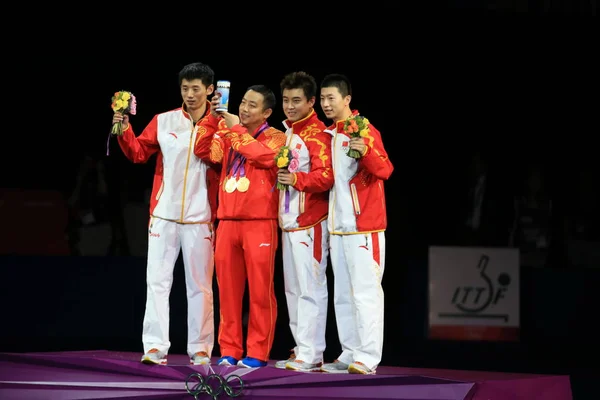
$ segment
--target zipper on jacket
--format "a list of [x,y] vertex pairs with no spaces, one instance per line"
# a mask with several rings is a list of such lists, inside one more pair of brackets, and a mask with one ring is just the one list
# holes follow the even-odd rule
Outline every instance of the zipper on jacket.
[[304,192],[300,192],[299,202],[300,208],[300,214],[303,214],[305,210],[305,194]]
[[163,182],[162,180],[161,185],[155,197],[155,201],[156,199],[157,203],[160,198],[164,189],[164,176],[163,178]]
[[185,201],[186,197],[187,177],[187,173],[188,175],[191,153],[193,150],[193,142],[195,125],[194,125],[191,132],[190,137],[190,142],[188,148],[187,160],[185,169],[183,182],[182,199],[180,222],[184,222]]
[[351,191],[351,194],[355,211],[355,214],[360,215],[361,211],[357,193],[356,186],[354,183],[351,183],[350,187]]

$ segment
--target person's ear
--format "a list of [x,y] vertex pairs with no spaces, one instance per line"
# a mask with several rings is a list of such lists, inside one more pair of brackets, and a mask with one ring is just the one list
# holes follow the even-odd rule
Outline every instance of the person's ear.
[[273,110],[270,108],[267,109],[263,111],[263,116],[266,121],[272,114]]

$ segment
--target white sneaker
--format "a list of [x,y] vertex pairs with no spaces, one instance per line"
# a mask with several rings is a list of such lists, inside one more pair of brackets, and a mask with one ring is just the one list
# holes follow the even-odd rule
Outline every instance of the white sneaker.
[[348,372],[352,374],[375,374],[375,369],[372,370],[362,363],[360,362],[354,362],[350,364],[348,368]]
[[349,365],[340,361],[336,359],[333,363],[326,363],[322,365],[320,369],[322,372],[333,373],[348,373],[348,369]]
[[190,360],[190,364],[195,365],[210,365],[211,360],[207,353],[203,351],[199,352],[197,352],[192,356]]
[[282,369],[286,369],[286,364],[295,360],[296,356],[294,353],[291,353],[290,357],[288,359],[284,360],[280,360],[276,362],[274,366],[277,368]]
[[153,348],[143,355],[141,359],[142,363],[150,365],[167,365],[167,355],[155,348]]

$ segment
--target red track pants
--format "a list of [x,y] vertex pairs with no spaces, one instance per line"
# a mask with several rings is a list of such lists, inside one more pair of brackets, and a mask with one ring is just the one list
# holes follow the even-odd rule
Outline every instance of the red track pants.
[[249,317],[246,356],[268,361],[273,342],[277,313],[277,306],[274,289],[275,254],[278,244],[278,229],[277,220],[219,220],[216,234],[215,267],[219,290],[220,320],[218,339],[221,356],[230,356],[240,360],[244,354],[242,326],[242,308],[246,279],[248,279],[249,295]]

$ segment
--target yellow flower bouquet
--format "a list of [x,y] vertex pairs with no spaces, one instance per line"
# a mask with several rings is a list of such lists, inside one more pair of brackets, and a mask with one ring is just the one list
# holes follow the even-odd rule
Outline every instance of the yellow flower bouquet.
[[[115,93],[112,99],[111,107],[114,113],[127,113],[135,116],[137,107],[136,98],[131,92],[125,91],[120,91]],[[111,134],[119,136],[123,134],[123,129],[122,122],[118,122],[112,125]]]
[[[287,146],[282,146],[279,151],[275,158],[275,161],[278,168],[286,168],[289,172],[293,173],[297,171],[299,167],[299,154],[297,150],[291,149]],[[277,189],[282,190],[287,190],[287,185],[282,184],[277,181]]]
[[[343,131],[351,137],[366,137],[369,133],[369,120],[366,118],[359,115],[353,115],[347,119],[344,123]],[[349,149],[347,153],[348,156],[357,159],[361,157],[360,151],[353,149]]]

